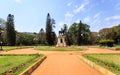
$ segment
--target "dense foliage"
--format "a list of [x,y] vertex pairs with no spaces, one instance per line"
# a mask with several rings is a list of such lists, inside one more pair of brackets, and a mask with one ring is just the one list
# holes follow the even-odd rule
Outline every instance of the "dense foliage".
[[24,33],[26,32],[23,33],[17,32],[16,45],[34,45],[38,43],[37,34],[33,33]]
[[106,40],[110,39],[114,41],[115,44],[120,44],[120,25],[116,26],[114,26],[110,28],[104,28],[99,31],[99,40]]
[[54,45],[55,44],[56,36],[55,32],[53,31],[53,27],[55,27],[54,24],[55,24],[55,20],[51,18],[49,13],[47,14],[46,27],[46,40],[48,45]]
[[16,34],[14,26],[14,15],[9,14],[7,18],[6,28],[7,42],[8,45],[13,46],[16,44]]
[[88,38],[90,34],[90,28],[89,30],[90,26],[86,24],[85,24],[80,21],[79,23],[73,23],[70,27],[68,31],[68,32],[70,36],[69,38],[71,42],[71,44],[76,45],[85,45],[90,44],[88,42]]
[[107,39],[109,40],[100,40],[99,42],[101,46],[113,47],[114,41],[115,40],[111,40]]
[[46,45],[46,34],[43,28],[41,28],[38,34],[38,43],[42,45]]

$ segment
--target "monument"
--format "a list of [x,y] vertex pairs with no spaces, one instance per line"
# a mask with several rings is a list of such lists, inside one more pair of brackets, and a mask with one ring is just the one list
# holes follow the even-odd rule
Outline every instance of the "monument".
[[65,32],[61,27],[61,31],[59,31],[59,35],[57,39],[57,43],[56,47],[66,47],[65,36],[64,34]]

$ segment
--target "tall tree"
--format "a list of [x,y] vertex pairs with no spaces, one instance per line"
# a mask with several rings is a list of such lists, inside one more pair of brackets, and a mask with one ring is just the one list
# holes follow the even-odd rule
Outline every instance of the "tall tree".
[[90,33],[90,29],[89,31],[90,26],[86,24],[85,24],[80,21],[79,23],[73,23],[70,27],[68,33],[69,31],[70,37],[69,37],[71,40],[72,44],[77,45],[83,45],[81,44],[85,45],[83,44],[88,44],[88,40]]
[[54,41],[55,41],[53,33],[55,34],[54,30],[53,32],[53,27],[55,27],[54,24],[55,24],[55,20],[51,18],[49,13],[47,14],[46,27],[46,40],[49,46],[50,45],[54,45]]
[[90,35],[90,28],[89,30],[90,26],[88,25],[83,23],[82,27],[83,25],[82,30],[82,43],[85,44],[89,44],[88,41],[88,39]]
[[49,13],[47,14],[46,27],[46,40],[49,45],[51,44],[51,38],[52,40],[51,34],[52,30],[51,23],[51,18]]
[[78,30],[77,34],[78,32],[77,37],[77,44],[80,45],[81,45],[82,39],[82,22],[80,20],[80,23],[78,25]]
[[73,23],[70,27],[68,31],[68,33],[71,44],[76,45],[77,45],[77,41],[76,38],[77,40],[77,35],[78,29],[77,31],[78,26],[77,28],[77,23]]
[[120,24],[117,26],[112,27],[114,33],[113,37],[114,36],[113,38],[116,44],[120,44]]
[[7,18],[6,29],[7,39],[8,45],[13,46],[15,45],[16,41],[16,32],[14,26],[14,15],[9,14]]

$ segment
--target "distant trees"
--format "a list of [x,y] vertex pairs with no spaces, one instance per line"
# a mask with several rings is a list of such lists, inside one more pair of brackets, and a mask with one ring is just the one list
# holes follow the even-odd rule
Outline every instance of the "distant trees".
[[43,28],[41,28],[38,34],[38,43],[41,44],[46,44],[46,34]]
[[[112,47],[114,43],[115,44],[120,44],[120,32],[119,34],[120,30],[120,25],[116,26],[114,26],[110,28],[104,28],[100,30],[99,29],[98,37],[98,41],[96,42],[99,42],[101,46],[107,46]],[[92,37],[93,37],[93,36],[92,35]]]
[[17,33],[16,36],[16,45],[33,45],[38,44],[37,35],[38,34],[33,33],[19,32],[15,32]]
[[[46,22],[46,26],[45,31],[42,27],[39,32],[40,33],[31,33],[19,32],[15,31],[14,24],[14,15],[9,14],[7,17],[7,22],[6,22],[2,19],[0,17],[0,24],[3,24],[1,25],[0,26],[1,26],[5,28],[3,34],[2,32],[2,36],[1,40],[2,40],[4,45],[8,45],[12,46],[17,45],[33,45],[37,44],[50,45],[55,45],[56,43],[56,34],[54,30],[55,24],[55,20],[52,18],[51,17],[49,13],[48,12]],[[113,43],[118,44],[120,44],[120,24],[116,26],[114,26],[110,28],[104,28],[102,29],[98,32],[91,32],[90,30],[90,26],[84,23],[83,24],[81,20],[79,23],[74,23],[68,28],[66,24],[63,25],[63,29],[65,33],[64,34],[66,38],[65,38],[67,45],[93,45],[99,42],[100,43],[103,45],[105,44],[106,45],[105,43],[108,43],[106,44],[112,46]]]
[[7,22],[2,23],[6,25],[4,26],[5,28],[3,33],[2,34],[2,39],[3,45],[7,45],[11,46],[18,45],[33,45],[38,44],[37,40],[38,42],[37,33],[35,33],[37,34],[33,33],[19,32],[15,31],[14,24],[14,15],[9,14],[7,17]]
[[99,35],[100,39],[111,39],[115,36],[113,36],[113,32],[112,28],[104,28],[99,31]]
[[53,27],[55,27],[54,24],[55,24],[55,20],[51,18],[49,13],[47,14],[46,27],[46,40],[49,46],[50,45],[54,45],[55,44],[56,36],[55,32],[53,31]]
[[99,40],[99,33],[97,32],[91,32],[88,38],[88,42],[91,46],[92,45],[98,44]]
[[13,46],[16,44],[16,32],[14,26],[14,15],[9,14],[7,18],[6,29],[7,41],[8,45]]
[[114,40],[115,44],[120,44],[120,25],[116,26],[114,26],[110,28],[104,28],[99,31],[99,39],[102,40]]
[[114,26],[112,27],[113,31],[113,33],[112,31],[114,38],[113,36],[113,40],[114,40],[116,44],[120,44],[120,23],[118,26]]
[[90,26],[86,24],[85,24],[80,21],[79,23],[73,23],[70,27],[68,31],[70,36],[69,39],[70,39],[72,44],[77,45],[83,45],[90,44],[88,42],[88,38],[90,34],[90,28],[89,30]]

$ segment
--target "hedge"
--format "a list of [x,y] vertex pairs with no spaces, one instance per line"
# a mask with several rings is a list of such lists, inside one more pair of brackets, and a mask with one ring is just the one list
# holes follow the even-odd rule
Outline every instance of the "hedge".
[[115,40],[111,40],[107,39],[109,40],[100,40],[99,42],[100,46],[102,46],[113,47],[114,41]]

